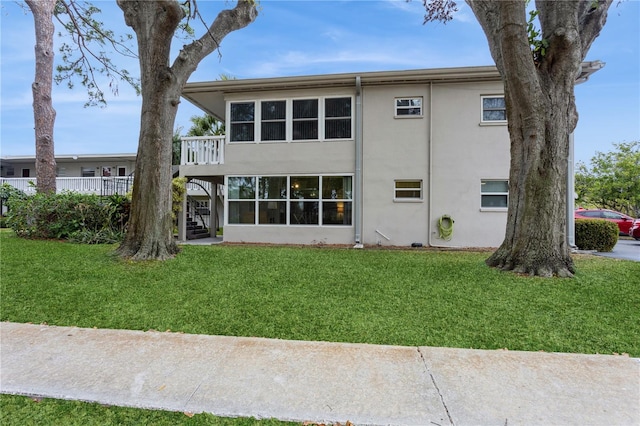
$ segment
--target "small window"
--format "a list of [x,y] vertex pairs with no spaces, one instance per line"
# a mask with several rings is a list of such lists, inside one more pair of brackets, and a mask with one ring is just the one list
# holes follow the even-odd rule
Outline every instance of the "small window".
[[397,98],[395,101],[395,113],[396,117],[414,117],[423,115],[422,108],[422,97],[416,98]]
[[81,167],[81,176],[84,177],[95,177],[95,169],[90,167]]
[[27,178],[30,177],[30,169],[28,168],[23,168],[21,172],[23,178]]
[[507,180],[481,180],[481,208],[493,208],[506,209],[508,206],[508,194],[509,188]]
[[14,167],[10,166],[7,167],[6,175],[7,177],[11,176],[15,176],[15,171]]
[[422,180],[395,180],[395,200],[422,200]]
[[111,177],[112,175],[112,171],[111,167],[105,166],[103,166],[102,169],[102,176],[105,177]]
[[126,176],[126,168],[124,167],[117,167],[117,176],[124,177],[122,176]]
[[230,119],[230,142],[237,142],[254,141],[255,104],[254,102],[244,102],[242,103],[231,103]]
[[507,119],[506,110],[506,106],[504,96],[482,96],[482,122],[505,122]]

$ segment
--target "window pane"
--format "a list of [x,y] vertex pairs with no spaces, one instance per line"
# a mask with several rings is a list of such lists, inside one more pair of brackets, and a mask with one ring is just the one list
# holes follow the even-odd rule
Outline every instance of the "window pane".
[[287,178],[284,176],[278,176],[276,177],[260,177],[259,182],[259,186],[258,190],[260,199],[287,199]]
[[319,199],[319,176],[307,176],[297,177],[293,176],[291,179],[291,192],[290,199]]
[[322,179],[322,199],[352,199],[352,176],[324,176]]
[[262,109],[261,108],[262,115],[262,120],[284,120],[286,117],[286,101],[264,101],[261,103]]
[[323,225],[352,225],[352,202],[324,202],[323,204]]
[[481,193],[493,193],[495,192],[508,193],[509,188],[508,187],[508,181],[492,181],[489,180],[481,182]]
[[255,117],[254,112],[255,107],[253,102],[247,103],[231,103],[231,122],[253,122]]
[[419,190],[396,190],[395,197],[397,198],[401,198],[420,199],[421,197],[421,191]]
[[325,99],[325,116],[328,117],[343,117],[341,118],[351,117],[351,100],[350,96],[345,98],[335,98]]
[[228,196],[229,199],[255,199],[255,177],[229,177],[227,186]]
[[261,141],[281,141],[285,140],[286,136],[286,124],[283,120],[282,122],[262,122],[261,129]]
[[505,110],[499,111],[501,110],[487,110],[483,111],[483,121],[504,121],[507,119],[506,116],[506,112]]
[[483,98],[483,109],[487,110],[488,109],[504,109],[506,108],[505,104],[505,100],[504,97],[487,97]]
[[396,189],[411,188],[421,188],[421,181],[396,181],[395,186],[396,184]]
[[290,201],[290,225],[318,225],[318,201]]
[[229,201],[229,209],[228,224],[255,224],[255,201]]
[[482,207],[504,208],[508,208],[508,195],[482,195],[481,206]]
[[325,119],[325,139],[342,139],[351,138],[351,119]]
[[295,140],[318,139],[318,124],[317,120],[313,121],[303,121],[293,121],[293,139]]
[[318,99],[309,99],[305,100],[293,100],[293,119],[306,118],[318,118]]
[[286,224],[286,201],[260,201],[259,204],[259,224]]
[[232,123],[230,130],[230,140],[235,142],[236,141],[254,141],[254,123]]

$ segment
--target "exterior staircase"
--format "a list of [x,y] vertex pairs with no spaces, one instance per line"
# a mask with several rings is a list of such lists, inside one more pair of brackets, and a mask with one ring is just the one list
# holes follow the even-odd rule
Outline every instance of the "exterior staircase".
[[200,224],[192,218],[190,214],[187,214],[186,219],[186,236],[188,240],[206,238],[210,237],[210,231],[204,226]]

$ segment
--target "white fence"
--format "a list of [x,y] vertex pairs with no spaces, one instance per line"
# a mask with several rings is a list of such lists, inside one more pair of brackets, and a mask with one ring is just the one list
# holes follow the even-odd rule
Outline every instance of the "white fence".
[[224,164],[224,147],[225,135],[219,136],[185,137],[180,138],[182,142],[181,149],[181,165],[193,165],[220,164]]

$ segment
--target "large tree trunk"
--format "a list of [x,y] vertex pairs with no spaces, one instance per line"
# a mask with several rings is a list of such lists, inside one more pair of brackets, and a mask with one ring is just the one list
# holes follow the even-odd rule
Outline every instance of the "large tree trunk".
[[487,265],[530,275],[571,277],[575,270],[568,243],[566,207],[569,137],[577,123],[574,90],[575,80],[588,49],[604,24],[610,0],[595,2],[591,0],[569,1],[536,1],[543,34],[549,45],[545,55],[534,60],[528,38],[525,8],[526,2],[521,0],[485,1],[468,0],[487,37],[492,55],[504,81],[508,123],[511,144],[510,193],[506,234],[502,245],[487,261]]
[[142,109],[138,151],[134,178],[132,206],[127,233],[118,251],[119,255],[137,260],[155,259],[163,260],[173,256],[179,251],[173,237],[173,222],[171,212],[172,146],[173,128],[182,90],[187,80],[202,59],[212,52],[229,32],[244,27],[254,20],[257,14],[254,1],[240,0],[234,9],[222,11],[203,36],[181,50],[173,65],[169,67],[171,42],[175,31],[184,16],[180,3],[174,0],[118,0],[118,5],[124,12],[126,24],[133,28],[137,36],[141,74]]
[[53,40],[55,29],[53,21],[53,17],[56,0],[25,0],[33,15],[36,35],[35,58],[35,80],[32,86],[35,133],[37,192],[42,193],[56,193],[56,165],[54,149],[54,126],[56,113],[53,107],[52,100],[53,66],[54,59]]

